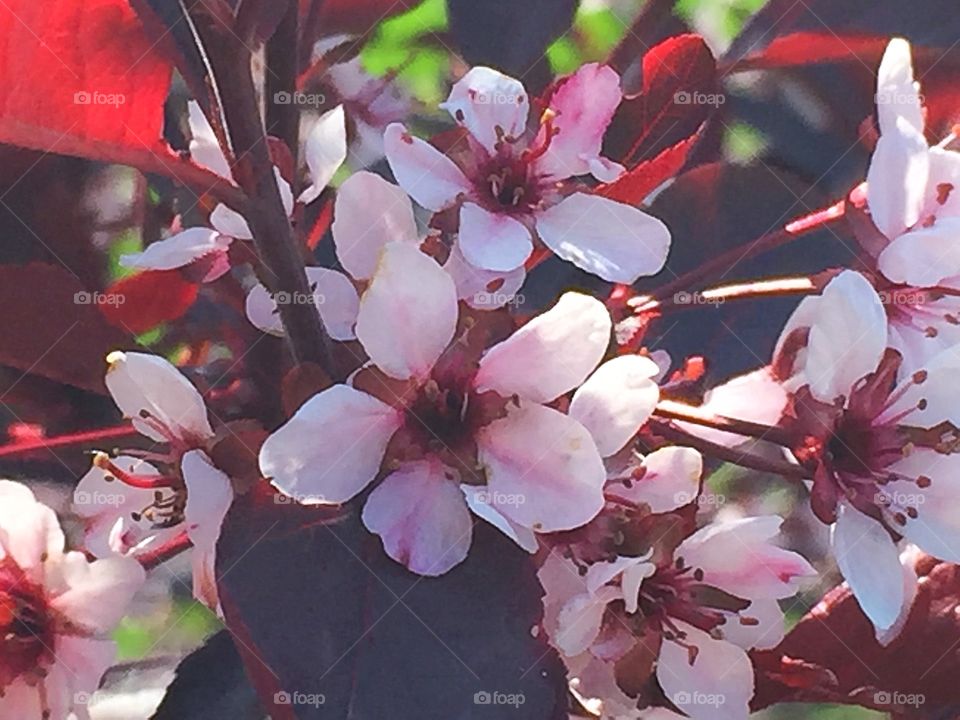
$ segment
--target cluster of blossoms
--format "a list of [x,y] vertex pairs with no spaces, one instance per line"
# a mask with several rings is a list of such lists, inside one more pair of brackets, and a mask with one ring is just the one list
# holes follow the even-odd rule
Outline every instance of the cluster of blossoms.
[[[307,267],[314,303],[329,337],[358,359],[345,379],[310,396],[259,447],[259,474],[274,490],[304,505],[352,505],[391,558],[419,576],[443,576],[469,557],[476,515],[534,556],[545,593],[542,628],[570,671],[571,689],[583,705],[601,718],[648,718],[651,706],[665,706],[694,718],[746,718],[755,689],[749,650],[774,648],[784,636],[783,602],[817,573],[804,557],[775,543],[783,518],[727,516],[704,523],[697,513],[706,453],[768,434],[807,484],[813,513],[830,528],[836,562],[882,642],[893,640],[909,613],[918,580],[900,556],[906,541],[939,558],[960,563],[960,522],[956,518],[960,396],[952,376],[960,367],[960,262],[952,244],[960,225],[955,183],[960,176],[960,153],[926,143],[921,102],[905,40],[892,41],[879,68],[879,136],[866,182],[847,202],[863,247],[859,270],[835,271],[818,295],[804,298],[786,324],[770,363],[685,404],[684,379],[654,354],[617,345],[609,304],[572,290],[522,324],[504,306],[523,287],[527,270],[549,252],[608,282],[630,284],[663,269],[671,235],[660,219],[594,192],[594,181],[614,182],[625,169],[601,154],[603,136],[623,98],[617,73],[605,65],[587,64],[535,102],[519,82],[487,67],[474,68],[455,84],[443,106],[458,126],[444,152],[394,122],[383,131],[383,150],[398,186],[366,170],[353,173],[336,191],[331,232],[340,269]],[[235,481],[211,459],[215,433],[202,395],[172,364],[157,356],[131,352],[109,355],[106,385],[118,408],[154,447],[95,456],[74,497],[94,563],[64,549],[56,518],[20,486],[0,482],[0,709],[17,708],[12,717],[66,717],[72,692],[94,689],[108,660],[98,635],[112,625],[144,574],[134,557],[181,540],[192,545],[195,594],[218,611],[215,546],[234,495]],[[233,244],[253,237],[243,216],[219,204],[205,227],[182,230],[122,262],[137,269],[184,269],[209,282],[231,270]],[[285,211],[292,217],[320,196],[347,157],[346,114],[340,105],[314,121],[303,146],[310,186],[294,200],[290,180],[275,172]],[[229,180],[232,167],[198,105],[190,104],[193,160]],[[250,282],[245,307],[250,322],[265,333],[284,334],[277,307],[292,300]],[[426,234],[418,228],[414,202],[431,213]]]

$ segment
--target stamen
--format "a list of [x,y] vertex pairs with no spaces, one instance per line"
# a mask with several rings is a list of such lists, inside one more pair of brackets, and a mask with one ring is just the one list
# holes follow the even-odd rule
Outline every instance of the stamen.
[[93,457],[93,465],[111,474],[105,478],[108,482],[117,479],[129,486],[142,489],[170,488],[180,486],[178,480],[160,475],[142,475],[125,471],[113,462],[107,454],[102,452],[96,452]]

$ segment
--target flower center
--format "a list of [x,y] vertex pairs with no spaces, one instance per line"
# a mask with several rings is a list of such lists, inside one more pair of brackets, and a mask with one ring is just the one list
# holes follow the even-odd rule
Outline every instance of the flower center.
[[161,475],[138,474],[124,470],[110,459],[104,452],[94,454],[93,464],[105,471],[105,480],[109,482],[118,481],[135,488],[153,490],[153,501],[145,507],[132,513],[132,518],[136,523],[146,519],[156,530],[173,527],[183,522],[186,502],[186,490],[181,478]]
[[41,587],[30,581],[13,559],[8,557],[0,561],[0,697],[4,688],[22,675],[38,669],[42,661],[51,657],[54,642],[53,617]]
[[537,182],[530,174],[530,164],[522,157],[502,154],[493,158],[478,170],[477,190],[483,205],[492,212],[505,213],[528,214],[537,208],[541,201],[541,192]]

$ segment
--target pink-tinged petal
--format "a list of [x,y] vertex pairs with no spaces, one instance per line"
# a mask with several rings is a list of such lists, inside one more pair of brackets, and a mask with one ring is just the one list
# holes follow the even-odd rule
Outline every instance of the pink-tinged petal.
[[193,227],[164,240],[150,244],[143,252],[121,256],[118,263],[124,267],[145,270],[168,270],[186,266],[213,253],[226,253],[233,238],[220,235],[217,231],[202,227]]
[[343,105],[339,105],[320,116],[312,125],[307,135],[304,145],[304,158],[306,162],[311,183],[298,198],[301,203],[308,204],[320,196],[347,157],[346,121]]
[[[141,515],[140,511],[154,502],[155,490],[133,487],[112,477],[108,471],[96,465],[92,465],[89,471],[83,476],[75,489],[73,497],[73,512],[84,521],[85,549],[96,557],[107,557],[116,553],[127,554],[131,548],[156,533],[152,522]],[[144,460],[130,456],[119,456],[112,459],[113,464],[128,473],[144,476],[158,476],[161,472]]]
[[832,526],[832,543],[834,555],[838,566],[864,613],[879,631],[886,630],[894,625],[905,602],[902,568],[896,546],[886,529],[878,522],[845,503],[841,503],[836,523]]
[[892,282],[924,288],[937,286],[946,279],[960,275],[960,245],[957,241],[960,236],[960,217],[941,217],[933,225],[911,231],[896,237],[881,253],[878,259],[879,270]]
[[544,591],[543,603],[544,609],[543,625],[550,637],[555,637],[559,629],[558,624],[559,613],[569,600],[576,596],[587,593],[583,577],[579,574],[577,566],[572,562],[562,557],[551,549],[537,573],[538,579]]
[[197,164],[225,178],[232,180],[232,174],[226,158],[218,143],[212,128],[198,103],[194,101],[188,101],[188,120],[192,138],[189,144],[189,149],[192,160]]
[[454,337],[458,317],[457,296],[454,281],[434,260],[413,246],[400,243],[390,243],[384,249],[372,281],[362,296],[356,326],[356,334],[373,363],[390,376],[399,379],[426,376]]
[[529,403],[510,410],[505,418],[499,419],[481,429],[476,436],[479,463],[486,468],[490,493],[514,500],[498,504],[498,510],[511,521],[538,532],[552,532],[577,528],[592,519],[602,508],[605,473],[602,461],[588,432],[582,425],[560,412],[537,404]]
[[[886,499],[890,506],[886,516],[890,525],[925,552],[948,562],[960,563],[960,518],[956,510],[960,497],[960,485],[957,480],[960,472],[960,455],[939,453],[929,448],[918,448],[885,470],[907,479],[891,481],[878,489],[879,499]],[[917,517],[912,519],[906,511],[908,507],[917,510]],[[925,478],[921,483],[917,483],[918,478]],[[903,523],[895,519],[898,514]]]
[[[253,235],[245,219],[241,214],[221,203],[216,206],[209,219],[211,225],[221,234],[236,239],[252,239]],[[290,185],[282,176],[279,169],[275,167],[274,172],[284,210],[289,217],[293,213],[294,201]]]
[[875,635],[879,644],[885,647],[892,643],[899,635],[909,618],[918,590],[918,578],[915,568],[915,564],[922,554],[916,546],[907,544],[900,556],[900,560],[903,573],[904,601],[896,620],[890,627],[885,629],[875,628]]
[[[925,207],[922,216],[932,214],[943,217],[960,215],[960,152],[934,147],[929,150],[929,174],[927,183]],[[944,188],[953,188],[945,198],[942,192]]]
[[896,120],[896,132],[881,135],[876,144],[870,163],[867,176],[868,205],[873,222],[885,236],[892,239],[919,221],[924,202],[930,164],[928,146],[922,133],[914,128],[903,117]]
[[389,475],[368,497],[362,513],[362,520],[367,529],[380,536],[386,553],[414,573],[427,576],[440,576],[466,559],[472,540],[472,521],[465,499],[453,474],[440,462],[429,460],[405,464]]
[[[50,669],[44,684],[47,695],[47,703],[51,711],[51,719],[64,717],[58,714],[73,708],[77,720],[89,720],[88,707],[85,703],[99,688],[104,674],[116,662],[116,644],[108,640],[88,638],[76,635],[59,635],[56,642],[56,661]],[[11,716],[16,718],[29,717],[34,720],[33,716]],[[0,717],[8,717],[0,712]]]
[[[667,446],[651,453],[642,460],[643,475],[638,479],[631,480],[629,486],[615,479],[608,483],[605,493],[636,503],[647,504],[654,513],[668,512],[693,502],[698,497],[703,466],[702,457],[699,452],[691,448],[676,446]],[[632,467],[629,466],[627,475],[631,474]]]
[[902,119],[912,128],[922,133],[924,129],[924,122],[922,106],[918,83],[914,80],[910,43],[902,38],[893,38],[887,45],[878,70],[876,102],[877,112],[881,135],[897,132],[898,122]]
[[312,397],[282,426],[267,438],[260,451],[259,462],[261,471],[281,492],[304,504],[329,504],[346,502],[363,489],[377,474],[389,440],[402,422],[402,416],[397,410],[369,395],[346,385],[335,385]]
[[497,499],[482,486],[460,485],[470,511],[495,527],[512,540],[520,547],[531,554],[535,553],[539,548],[535,533],[529,529],[513,522],[498,510]]
[[816,307],[816,316],[810,328],[803,373],[813,397],[830,404],[839,396],[848,397],[854,384],[877,368],[887,346],[887,323],[885,310],[876,291],[862,274],[852,271],[844,271],[826,286]]
[[577,595],[565,604],[558,615],[558,631],[554,639],[558,648],[567,656],[575,656],[587,650],[599,634],[607,604],[619,598],[620,593],[613,587],[602,588],[595,594],[587,594]]
[[[339,341],[347,341],[355,339],[354,327],[359,310],[359,296],[352,282],[342,273],[325,268],[309,267],[306,270],[308,281],[313,289],[312,301],[318,309],[325,328],[332,339]],[[263,332],[277,336],[281,336],[285,333],[276,302],[270,293],[263,285],[258,283],[248,293],[245,304],[247,318],[256,327]],[[285,301],[294,301],[288,293],[281,293],[281,298]]]
[[662,221],[631,206],[598,196],[576,193],[536,216],[536,229],[543,242],[557,255],[584,270],[611,282],[631,284],[641,277],[656,274],[664,267],[671,243],[670,231]]
[[[536,171],[552,181],[592,173],[601,181],[608,182],[618,177],[623,168],[600,157],[603,136],[622,98],[619,74],[609,66],[590,63],[582,66],[572,75],[562,81],[550,98],[549,107],[555,114],[551,127],[558,133],[551,141],[546,152],[536,163]],[[547,130],[545,125],[538,137],[538,142],[544,142]]]
[[749,599],[782,599],[796,594],[804,578],[816,577],[817,573],[807,560],[797,553],[776,546],[767,541],[779,532],[782,519],[776,516],[761,516],[723,522],[715,522],[701,529],[686,539],[676,551],[676,556],[684,559],[685,564],[704,571],[704,582],[738,597]]
[[[213,436],[203,398],[197,390],[177,368],[159,356],[133,352],[113,352],[107,358],[108,367],[105,383],[114,401],[125,417],[130,419],[140,433],[160,442],[169,440],[165,433],[188,444],[197,444]],[[163,426],[165,432],[161,432],[144,418],[152,418]]]
[[442,210],[453,205],[461,194],[469,193],[472,187],[470,181],[452,160],[428,143],[409,134],[404,126],[394,122],[386,128],[384,135],[384,151],[391,169],[398,183],[419,205],[434,212]]
[[621,581],[622,593],[625,605],[625,609],[627,613],[635,613],[639,608],[639,594],[643,581],[654,574],[657,568],[653,563],[640,563],[625,569],[622,576]]
[[960,353],[953,347],[931,355],[927,354],[921,367],[903,379],[892,394],[896,398],[877,419],[879,423],[897,422],[902,425],[914,427],[931,428],[945,422],[960,426],[960,384],[957,380],[960,369]]
[[455,244],[443,269],[453,278],[457,288],[458,298],[474,309],[483,310],[493,310],[509,304],[522,304],[523,296],[518,294],[526,277],[526,272],[522,266],[506,273],[499,273],[481,269],[467,262],[457,244]]
[[459,247],[467,262],[483,270],[499,272],[507,272],[522,266],[534,249],[529,229],[521,222],[507,214],[490,212],[473,203],[467,202],[462,206],[459,218]]
[[656,565],[647,561],[652,553],[639,557],[619,557],[611,562],[599,562],[590,566],[585,577],[587,588],[591,594],[596,595],[610,582],[619,577],[622,597],[627,613],[634,613],[638,610],[639,593],[643,580],[653,575],[656,571]]
[[42,720],[44,708],[41,704],[40,696],[38,687],[27,684],[25,680],[18,678],[5,688],[3,693],[0,697],[0,717],[21,720]]
[[203,551],[214,548],[219,537],[222,523],[234,499],[232,483],[226,474],[214,466],[209,457],[202,450],[193,450],[186,453],[181,460],[181,469],[187,492],[187,498],[184,514],[186,530],[195,548]]
[[[753,600],[739,615],[732,613],[723,613],[728,620],[720,628],[724,639],[746,650],[756,649],[761,650],[771,649],[777,646],[783,638],[785,633],[784,615],[777,601],[772,599]],[[747,622],[741,622],[740,616],[748,620]]]
[[549,402],[580,385],[597,366],[609,346],[612,323],[608,312],[602,302],[584,294],[569,292],[563,295],[551,309],[534,318],[502,342],[492,347],[481,360],[476,382],[479,391],[492,390],[504,397],[515,395],[537,402]]
[[346,271],[356,279],[368,279],[374,274],[380,253],[388,242],[399,242],[418,245],[419,239],[411,201],[402,189],[373,173],[361,171],[348,178],[338,189],[334,210],[332,233],[338,259]]
[[569,409],[569,415],[586,427],[593,437],[600,453],[604,457],[611,456],[623,448],[649,418],[659,398],[659,386],[651,379],[659,373],[659,367],[649,358],[637,355],[626,355],[611,360],[601,365],[574,394]]
[[132,558],[116,556],[89,562],[81,552],[71,552],[64,555],[61,562],[48,567],[48,584],[57,587],[57,594],[51,601],[52,608],[63,615],[73,624],[91,633],[103,633],[111,631],[124,615],[130,602],[145,580],[145,571],[138,561]]
[[[706,413],[768,425],[777,425],[789,400],[788,392],[774,376],[768,366],[733,378],[707,392],[700,410]],[[732,447],[748,441],[747,437],[690,423],[677,422],[684,430],[701,438],[728,447]]]
[[54,511],[36,500],[31,490],[24,485],[12,481],[0,480],[0,558],[11,557],[21,568],[29,573],[40,572],[45,558],[58,558],[64,550],[64,536]]
[[589,593],[595,595],[602,588],[622,574],[626,569],[642,564],[650,564],[645,562],[650,556],[642,557],[621,556],[611,561],[601,561],[591,564],[584,577],[586,588]]
[[[694,627],[678,621],[676,626],[686,634],[682,645],[666,640],[662,643],[656,672],[658,681],[667,698],[693,720],[745,720],[750,713],[749,704],[754,692],[754,674],[753,667],[745,651],[732,643],[714,639],[708,634]],[[692,645],[698,649],[695,654],[687,649]]]
[[523,85],[517,80],[488,67],[479,66],[472,69],[454,85],[447,100],[439,106],[446,110],[457,123],[467,129],[473,137],[491,153],[495,152],[502,137],[518,138],[525,132],[529,110],[529,99]]

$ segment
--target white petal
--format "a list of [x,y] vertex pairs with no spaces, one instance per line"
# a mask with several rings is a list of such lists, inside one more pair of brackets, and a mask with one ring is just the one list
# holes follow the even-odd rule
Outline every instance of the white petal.
[[651,379],[659,373],[659,367],[649,358],[637,355],[626,355],[611,360],[601,365],[574,394],[569,409],[570,416],[577,420],[590,431],[602,456],[607,457],[616,453],[635,435],[650,416],[659,398],[659,386]]
[[699,530],[682,542],[674,554],[684,559],[685,564],[704,571],[704,582],[738,597],[749,599],[780,599],[792,596],[796,593],[803,578],[815,577],[817,573],[807,560],[798,554],[773,545],[768,540],[778,533],[782,518],[775,516],[759,516],[730,521],[715,522]]
[[912,128],[922,133],[924,129],[924,124],[921,99],[918,86],[914,79],[910,46],[908,41],[902,38],[893,38],[887,45],[878,70],[876,105],[881,135],[896,132],[898,122],[901,118]]
[[698,497],[703,466],[703,460],[699,452],[691,448],[676,446],[669,446],[659,449],[643,458],[642,465],[644,472],[639,480],[632,481],[630,488],[617,481],[610,482],[606,489],[607,493],[633,502],[647,504],[654,513],[668,512],[693,502]]
[[467,202],[461,207],[459,222],[459,247],[465,258],[470,264],[485,270],[501,272],[511,271],[523,265],[533,250],[533,245],[530,232],[524,224],[507,214],[490,212],[473,203]]
[[850,390],[855,383],[875,370],[887,346],[887,323],[884,308],[873,286],[858,272],[844,271],[830,282],[823,291],[814,322],[810,329],[804,373],[813,397],[830,404],[840,395],[849,397]]
[[170,440],[144,420],[145,415],[158,421],[169,434],[189,445],[200,444],[213,436],[203,398],[197,390],[177,368],[159,356],[133,352],[113,352],[107,358],[108,367],[105,382],[112,397],[124,416],[130,419],[138,431],[154,440],[165,441]]
[[387,555],[417,574],[438,577],[466,559],[472,541],[472,521],[464,498],[450,471],[437,461],[421,461],[406,464],[386,478],[370,495],[363,509],[362,517],[365,527],[381,537]]
[[262,446],[259,457],[261,472],[282,492],[304,504],[344,503],[362,490],[377,474],[388,442],[402,422],[400,412],[373,397],[346,385],[336,385],[314,396],[303,405],[288,422],[269,436]]
[[930,161],[927,143],[922,133],[914,128],[904,118],[896,118],[896,132],[881,135],[876,144],[870,163],[867,176],[868,204],[873,222],[886,237],[893,238],[918,222],[923,205],[929,171]]
[[[752,665],[745,651],[732,643],[714,639],[707,633],[677,620],[677,626],[685,633],[684,646],[665,640],[662,644],[656,671],[658,681],[668,699],[694,720],[745,720],[750,713],[749,704],[754,692],[754,674]],[[686,645],[694,645],[698,650],[692,660]]]
[[238,239],[244,239],[249,240],[253,237],[247,222],[241,214],[221,203],[215,207],[209,218],[210,224],[220,233],[225,236]]
[[188,119],[192,137],[189,146],[191,157],[195,163],[225,178],[232,180],[232,175],[229,165],[223,152],[220,148],[213,130],[198,103],[194,101],[188,101]]
[[960,426],[960,384],[956,381],[960,370],[960,355],[956,346],[926,357],[918,371],[925,373],[925,379],[919,383],[915,382],[911,373],[891,393],[897,399],[890,404],[878,418],[879,423],[897,422],[905,426],[931,428],[944,422]]
[[522,304],[523,297],[519,292],[526,277],[525,269],[521,267],[506,273],[499,273],[481,269],[467,262],[457,244],[455,244],[443,268],[452,277],[457,287],[458,298],[464,301],[472,308],[482,310],[493,310],[508,304]]
[[596,299],[579,293],[569,292],[564,294],[550,310],[534,318],[502,342],[491,348],[482,359],[476,381],[479,391],[492,390],[504,397],[515,395],[538,402],[549,402],[581,384],[602,359],[610,340],[611,319],[603,303]]
[[909,618],[918,589],[918,578],[914,567],[917,557],[921,554],[916,546],[908,544],[900,555],[900,560],[903,573],[904,599],[900,612],[895,622],[890,627],[885,629],[875,628],[875,635],[879,644],[885,647],[892,643],[899,635]]
[[131,599],[145,581],[145,571],[138,561],[132,558],[118,556],[88,562],[82,552],[71,552],[64,556],[62,562],[48,569],[51,574],[50,582],[59,585],[61,589],[50,603],[53,608],[67,617],[70,622],[93,633],[103,633],[111,631],[124,615]]
[[124,267],[146,270],[167,270],[183,267],[211,253],[226,251],[231,243],[231,238],[223,236],[217,232],[204,227],[193,227],[164,240],[150,244],[143,252],[121,256],[118,263]]
[[588,432],[576,421],[553,409],[531,403],[510,410],[506,417],[492,422],[477,433],[478,459],[487,471],[489,492],[514,500],[498,503],[498,510],[513,522],[540,532],[551,532],[579,527],[594,517],[603,506],[603,487],[605,475],[602,461]]
[[[558,132],[549,145],[547,151],[536,163],[536,170],[550,180],[560,180],[593,172],[602,182],[609,182],[617,177],[623,168],[600,157],[603,136],[622,98],[619,75],[611,67],[593,62],[582,66],[571,76],[561,81],[558,88],[550,98],[549,106],[556,114],[551,127]],[[543,130],[538,140],[543,140]]]
[[338,169],[346,161],[347,153],[346,121],[343,105],[339,105],[320,116],[311,127],[304,143],[304,156],[312,184],[301,193],[299,201],[307,205],[317,198],[327,186]]
[[581,193],[575,193],[537,216],[536,224],[537,232],[545,244],[558,256],[607,281],[631,284],[640,277],[657,274],[665,264],[671,242],[670,231],[662,221],[631,206],[598,196]]
[[29,488],[17,482],[0,480],[0,559],[10,556],[23,570],[30,572],[40,570],[46,557],[58,557],[64,550],[64,536],[56,516],[52,509],[37,501]]
[[587,650],[599,634],[607,604],[618,597],[618,592],[612,588],[605,588],[595,595],[587,594],[577,595],[564,605],[558,616],[558,630],[555,639],[558,648],[567,656],[575,656]]
[[458,317],[457,294],[453,280],[434,260],[413,246],[391,242],[384,248],[377,269],[369,286],[362,296],[356,327],[356,334],[370,358],[385,373],[397,379],[426,376],[454,336]]
[[495,150],[501,137],[519,138],[525,130],[529,109],[529,98],[521,82],[490,68],[480,66],[472,69],[454,85],[448,98],[441,106],[481,144],[492,154]]
[[864,612],[878,630],[884,630],[895,624],[905,600],[901,566],[897,549],[891,537],[881,524],[845,503],[841,503],[836,523],[832,526],[832,542],[834,554],[839,568]]
[[[318,309],[325,328],[332,339],[339,341],[355,340],[354,328],[359,310],[359,296],[352,282],[342,273],[329,269],[309,266],[306,270],[308,281],[313,289],[312,301]],[[247,317],[252,324],[263,332],[281,337],[284,332],[276,301],[265,287],[258,282],[247,295],[245,306]],[[287,293],[281,293],[281,299],[292,302],[298,299]]]
[[942,217],[931,226],[917,229],[898,236],[882,251],[878,259],[878,268],[892,282],[923,288],[936,286],[946,279],[960,275],[960,221],[960,217]]
[[461,485],[461,490],[465,497],[468,507],[474,514],[488,522],[512,540],[523,549],[531,554],[540,549],[535,535],[529,528],[514,523],[497,509],[496,497],[491,494],[483,486]]
[[757,621],[757,624],[743,624],[735,613],[727,613],[727,622],[720,627],[724,639],[737,645],[745,650],[756,649],[764,650],[776,647],[784,637],[785,631],[784,615],[777,601],[772,599],[753,600],[749,606],[741,612],[741,616]]
[[411,136],[401,123],[393,123],[386,128],[384,135],[384,150],[391,169],[399,185],[421,206],[435,212],[453,206],[459,195],[470,192],[471,184],[461,170],[446,156],[427,142]]
[[223,521],[233,501],[234,494],[230,478],[215,466],[207,455],[201,450],[193,450],[186,453],[181,460],[182,473],[187,492],[187,500],[184,512],[187,533],[196,548],[202,551],[211,550],[215,547]]
[[361,171],[348,178],[338,189],[334,210],[332,233],[338,259],[346,271],[356,279],[368,279],[373,275],[382,249],[388,242],[402,242],[416,245],[419,241],[411,201],[402,189],[373,173]]

